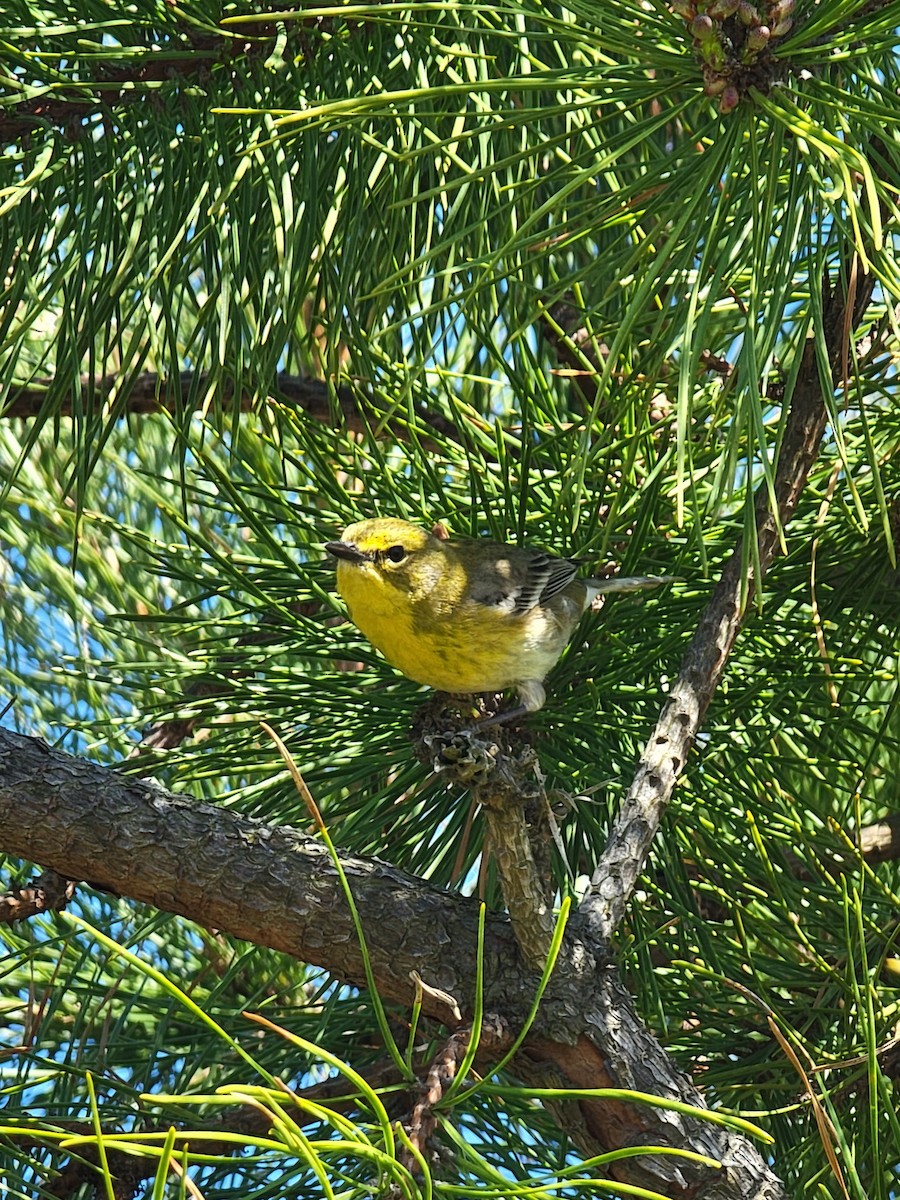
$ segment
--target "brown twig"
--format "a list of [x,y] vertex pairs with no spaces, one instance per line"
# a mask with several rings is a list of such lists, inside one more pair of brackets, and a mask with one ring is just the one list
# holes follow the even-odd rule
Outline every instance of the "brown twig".
[[900,857],[900,814],[891,814],[877,822],[860,828],[857,840],[862,857],[870,864],[894,860]]
[[4,895],[0,896],[0,924],[10,924],[16,921],[28,919],[45,911],[63,911],[74,894],[76,882],[64,878],[54,870],[45,870],[27,887],[14,886]]
[[584,315],[571,298],[565,297],[541,312],[541,324],[546,338],[560,362],[573,373],[573,391],[577,393],[583,413],[589,411],[597,401],[597,388],[609,350],[605,344],[598,343],[584,324]]
[[[186,87],[204,86],[213,74],[228,75],[238,55],[246,61],[261,60],[269,54],[275,38],[274,18],[243,24],[236,33],[224,28],[219,33],[201,30],[187,21],[168,26],[165,37],[143,47],[154,52],[122,60],[112,56],[104,62],[80,62],[66,50],[60,49],[59,60],[75,61],[80,69],[66,92],[63,88],[10,105],[0,115],[0,138],[5,144],[49,127],[64,131],[73,140],[88,134],[82,123],[92,117],[105,119],[112,113],[143,105],[159,94],[160,84],[178,92]],[[326,16],[288,25],[288,37],[304,58],[311,58],[311,33],[328,30],[334,22]]]
[[531,968],[540,972],[545,964],[555,926],[548,886],[550,872],[541,870],[535,856],[541,850],[541,842],[532,836],[548,807],[534,750],[515,730],[501,725],[480,728],[467,704],[440,693],[416,712],[412,733],[417,757],[450,783],[471,790],[474,802],[483,809],[489,831],[485,847],[496,865],[506,907],[522,954]]
[[468,1049],[472,1034],[471,1024],[458,1029],[448,1037],[434,1056],[428,1066],[406,1124],[410,1140],[415,1153],[405,1148],[400,1153],[400,1162],[415,1174],[419,1173],[417,1155],[427,1159],[430,1154],[429,1144],[436,1127],[435,1107],[443,1098],[448,1087],[455,1077]]
[[[279,372],[268,389],[268,396],[321,422],[338,424],[354,433],[374,432],[407,441],[410,435],[405,423],[394,421],[384,422],[359,392],[345,385],[330,386],[326,381]],[[164,411],[174,413],[200,408],[205,403],[209,388],[209,373],[185,371],[176,376],[163,377],[153,372],[140,373],[130,382],[126,393],[116,397],[116,415],[141,415]],[[0,405],[0,417],[29,419],[39,415],[56,385],[52,378],[36,379],[31,385],[11,389]],[[92,399],[97,409],[122,385],[121,377],[111,373],[98,378],[82,376],[79,389],[80,403],[84,406]],[[260,394],[243,389],[236,398],[233,382],[226,379],[215,389],[218,407],[228,411],[236,403],[241,412],[255,409],[263,402]],[[415,415],[423,425],[441,436],[461,441],[461,431],[442,415],[420,407]],[[55,416],[71,416],[75,408],[75,399],[71,395],[52,407]]]

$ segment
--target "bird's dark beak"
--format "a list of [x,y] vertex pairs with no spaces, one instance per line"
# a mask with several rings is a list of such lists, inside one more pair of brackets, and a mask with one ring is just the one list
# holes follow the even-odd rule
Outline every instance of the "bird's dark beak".
[[324,548],[335,557],[339,559],[354,563],[360,563],[368,560],[368,555],[362,551],[352,542],[337,541],[324,544]]

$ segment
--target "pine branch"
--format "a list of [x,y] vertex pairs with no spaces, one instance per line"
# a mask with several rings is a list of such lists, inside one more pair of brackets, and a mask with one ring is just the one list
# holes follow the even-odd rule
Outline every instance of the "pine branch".
[[[781,533],[793,515],[816,457],[828,419],[815,337],[806,340],[800,368],[791,401],[774,482],[777,515],[771,510],[768,486],[761,484],[756,499],[757,548],[746,564],[743,543],[739,541],[726,565],[690,643],[664,709],[640,759],[635,778],[617,816],[605,850],[593,874],[591,891],[580,906],[580,917],[602,943],[608,941],[621,922],[664,813],[757,590],[779,548]],[[823,333],[832,383],[837,388],[847,377],[847,358],[850,335],[872,296],[875,279],[870,275],[856,285],[856,294],[846,298],[839,288],[823,287]]]
[[[65,131],[72,140],[90,135],[85,123],[92,117],[107,116],[114,110],[146,103],[149,90],[159,84],[196,84],[196,80],[204,80],[220,62],[220,55],[198,54],[187,48],[168,52],[156,45],[156,52],[143,54],[140,64],[118,69],[98,69],[96,78],[88,81],[73,80],[69,96],[59,92],[23,100],[6,108],[0,117],[0,137],[6,144],[51,126]],[[223,54],[227,52],[228,43],[223,38],[219,42]]]
[[[42,133],[49,127],[64,131],[72,141],[91,136],[87,123],[92,118],[107,118],[160,97],[160,86],[167,88],[166,98],[187,88],[207,87],[214,74],[227,78],[239,63],[245,68],[268,58],[275,41],[274,20],[262,14],[259,21],[242,22],[236,33],[223,28],[221,34],[182,19],[154,32],[145,29],[145,40],[137,46],[107,47],[106,57],[96,61],[59,50],[60,60],[67,64],[59,74],[67,74],[71,81],[43,94],[8,105],[0,115],[0,137],[5,144],[28,137],[35,132]],[[301,58],[310,58],[318,41],[316,34],[330,31],[334,21],[326,16],[288,24],[289,51]]]
[[[279,372],[267,394],[287,406],[302,411],[315,420],[327,424],[336,423],[354,433],[378,433],[382,437],[408,441],[410,436],[406,425],[395,420],[384,422],[357,391],[345,385],[330,386],[325,381]],[[129,382],[126,395],[116,395],[116,415],[142,415],[164,411],[175,414],[199,408],[205,404],[209,386],[209,373],[185,371],[176,377],[164,377],[152,372],[141,373]],[[7,400],[0,408],[0,417],[30,419],[40,415],[57,385],[53,378],[42,378],[27,386],[11,389]],[[118,393],[122,382],[117,374],[108,374],[98,378],[81,376],[78,402],[71,394],[53,406],[53,416],[72,416],[77,407],[99,409],[112,393]],[[236,406],[243,412],[254,411],[263,403],[260,396],[244,389],[236,399],[233,381],[228,380],[216,385],[216,401],[224,412]],[[459,429],[440,414],[419,407],[415,417],[438,435],[457,441],[463,440]]]
[[[275,827],[177,795],[46,747],[45,743],[0,729],[0,827],[4,851],[42,863],[68,878],[81,879],[322,967],[349,984],[362,985],[366,975],[339,877],[321,843],[289,827]],[[640,1022],[614,964],[574,937],[563,946],[556,970],[513,1066],[525,1078],[573,1088],[621,1087],[702,1106],[702,1098]],[[423,1012],[455,1028],[458,1023],[441,991],[457,999],[464,1020],[471,1020],[474,1001],[479,904],[473,899],[442,891],[381,861],[347,855],[342,862],[359,911],[376,984],[384,999],[409,1007],[415,995],[410,973],[416,970],[430,986],[421,991]],[[626,1098],[582,1096],[573,1101],[580,1122],[579,1142],[594,1151],[653,1144],[691,1149],[728,1165],[723,1172],[684,1159],[647,1155],[623,1160],[616,1168],[621,1182],[655,1189],[668,1196],[710,1200],[781,1199],[783,1189],[760,1154],[742,1135],[698,1118],[634,1103]],[[508,1036],[494,1038],[494,1051],[500,1055],[527,1018],[539,977],[522,958],[508,919],[492,913],[485,930],[485,1009],[500,1014]]]

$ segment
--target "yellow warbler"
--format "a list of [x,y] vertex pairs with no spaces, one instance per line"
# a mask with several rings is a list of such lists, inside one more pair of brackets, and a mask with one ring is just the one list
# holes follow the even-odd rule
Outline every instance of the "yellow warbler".
[[502,719],[541,709],[545,701],[544,678],[560,656],[583,613],[600,593],[633,590],[669,582],[668,577],[615,578],[606,580],[577,578],[578,561],[487,540],[449,540],[440,526],[434,527],[439,537],[398,518],[378,518],[350,525],[340,541],[327,543],[325,548],[337,559],[337,587],[355,624],[384,657],[410,679],[448,693],[498,692],[515,686],[522,706]]

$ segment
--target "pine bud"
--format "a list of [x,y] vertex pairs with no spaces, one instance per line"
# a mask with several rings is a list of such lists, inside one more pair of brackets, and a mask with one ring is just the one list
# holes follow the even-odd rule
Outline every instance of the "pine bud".
[[795,0],[778,0],[778,2],[771,6],[769,10],[769,25],[775,25],[784,18],[792,15],[795,8]]
[[757,52],[761,51],[767,44],[770,38],[770,31],[768,27],[763,24],[757,27],[749,30],[745,44],[748,51]]
[[746,0],[740,0],[737,12],[742,23],[749,27],[759,25],[761,22],[760,16],[757,9]]

